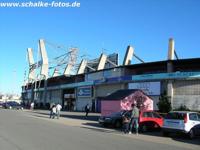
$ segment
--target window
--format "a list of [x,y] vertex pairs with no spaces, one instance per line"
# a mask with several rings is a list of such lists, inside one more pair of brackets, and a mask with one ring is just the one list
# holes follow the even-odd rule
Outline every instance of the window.
[[198,120],[199,122],[200,120],[200,114],[197,114]]
[[156,118],[161,118],[157,113],[153,112],[153,117]]
[[197,122],[198,118],[196,113],[191,113],[193,114],[189,114],[189,119],[192,120],[196,120]]
[[153,117],[151,112],[144,112],[143,115],[143,117]]
[[184,118],[186,115],[186,113],[172,112],[167,114],[166,119],[173,119],[184,120]]

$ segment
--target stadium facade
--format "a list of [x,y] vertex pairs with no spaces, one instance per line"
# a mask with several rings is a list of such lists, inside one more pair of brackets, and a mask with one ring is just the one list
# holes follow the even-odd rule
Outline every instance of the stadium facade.
[[[173,109],[178,108],[185,105],[188,109],[200,111],[200,58],[180,59],[174,59],[175,51],[173,38],[169,42],[168,59],[163,61],[149,62],[144,62],[137,64],[130,64],[131,60],[134,55],[133,48],[128,45],[123,64],[119,66],[117,60],[118,55],[111,55],[110,58],[112,61],[106,61],[109,57],[107,57],[102,54],[97,61],[98,63],[87,69],[87,64],[84,65],[84,59],[80,65],[77,74],[72,75],[66,74],[44,78],[26,83],[26,85],[22,86],[22,98],[24,103],[28,105],[30,102],[34,101],[39,108],[44,106],[49,107],[50,103],[58,103],[62,104],[63,108],[67,110],[82,111],[84,110],[84,106],[89,103],[91,106],[93,111],[100,112],[101,100],[106,96],[120,89],[141,89],[154,100],[154,110],[158,109],[156,104],[158,103],[160,95],[166,91]],[[30,67],[29,72],[29,77],[33,76],[34,69],[33,68],[33,60],[29,59],[29,63]],[[41,65],[47,73],[48,62],[42,61],[46,63]],[[111,59],[112,56],[116,59]]]

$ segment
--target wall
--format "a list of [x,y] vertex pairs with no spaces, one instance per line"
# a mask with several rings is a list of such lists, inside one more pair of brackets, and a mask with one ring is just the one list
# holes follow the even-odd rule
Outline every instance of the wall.
[[97,72],[88,74],[85,75],[85,81],[90,81],[99,80],[103,78],[105,78],[118,77],[122,75],[122,72],[120,68],[113,68],[115,69],[111,69]]
[[106,84],[108,85],[104,85],[96,86],[95,89],[95,97],[104,97],[118,90],[123,89],[124,89],[124,84]]
[[150,96],[150,97],[153,101],[153,108],[154,110],[158,110],[158,108],[157,104],[159,101],[159,96]]
[[85,97],[80,97],[76,99],[76,110],[79,111],[85,111],[85,108],[86,104],[89,104],[91,109],[92,105],[92,99],[88,97],[83,98]]
[[93,90],[94,89],[90,86],[81,86],[83,87],[79,87],[75,90],[77,91],[76,94],[76,110],[79,111],[85,111],[85,108],[86,104],[89,104],[90,108],[92,108]]
[[189,109],[194,110],[200,110],[200,80],[178,80],[173,82],[173,88],[174,94],[172,100],[172,106],[175,108],[177,108],[183,105],[187,106]]
[[62,104],[62,97],[61,93],[62,95],[61,90],[49,90],[48,92],[47,90],[47,95],[46,102],[49,103],[57,103]]
[[101,107],[102,105],[101,110],[101,115],[103,116],[107,116],[114,112],[117,112],[121,110],[121,106],[120,105],[121,101],[119,99],[118,101],[114,100],[112,101],[101,101]]

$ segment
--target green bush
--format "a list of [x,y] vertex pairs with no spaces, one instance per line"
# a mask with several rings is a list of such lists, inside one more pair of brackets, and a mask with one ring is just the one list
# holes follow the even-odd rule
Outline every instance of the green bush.
[[181,111],[190,111],[190,110],[187,106],[183,105],[182,105],[178,108],[174,110]]
[[166,91],[162,94],[161,95],[159,98],[159,102],[157,104],[159,111],[159,112],[163,113],[167,113],[172,109],[171,106],[171,102],[169,101],[169,97],[167,96]]

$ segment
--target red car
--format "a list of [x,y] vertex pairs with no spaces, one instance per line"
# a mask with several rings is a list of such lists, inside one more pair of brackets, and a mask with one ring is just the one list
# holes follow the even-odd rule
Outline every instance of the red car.
[[160,129],[163,125],[163,120],[164,120],[162,116],[160,116],[157,112],[153,111],[142,111],[141,113],[140,111],[139,123],[140,129],[144,132],[150,129]]

